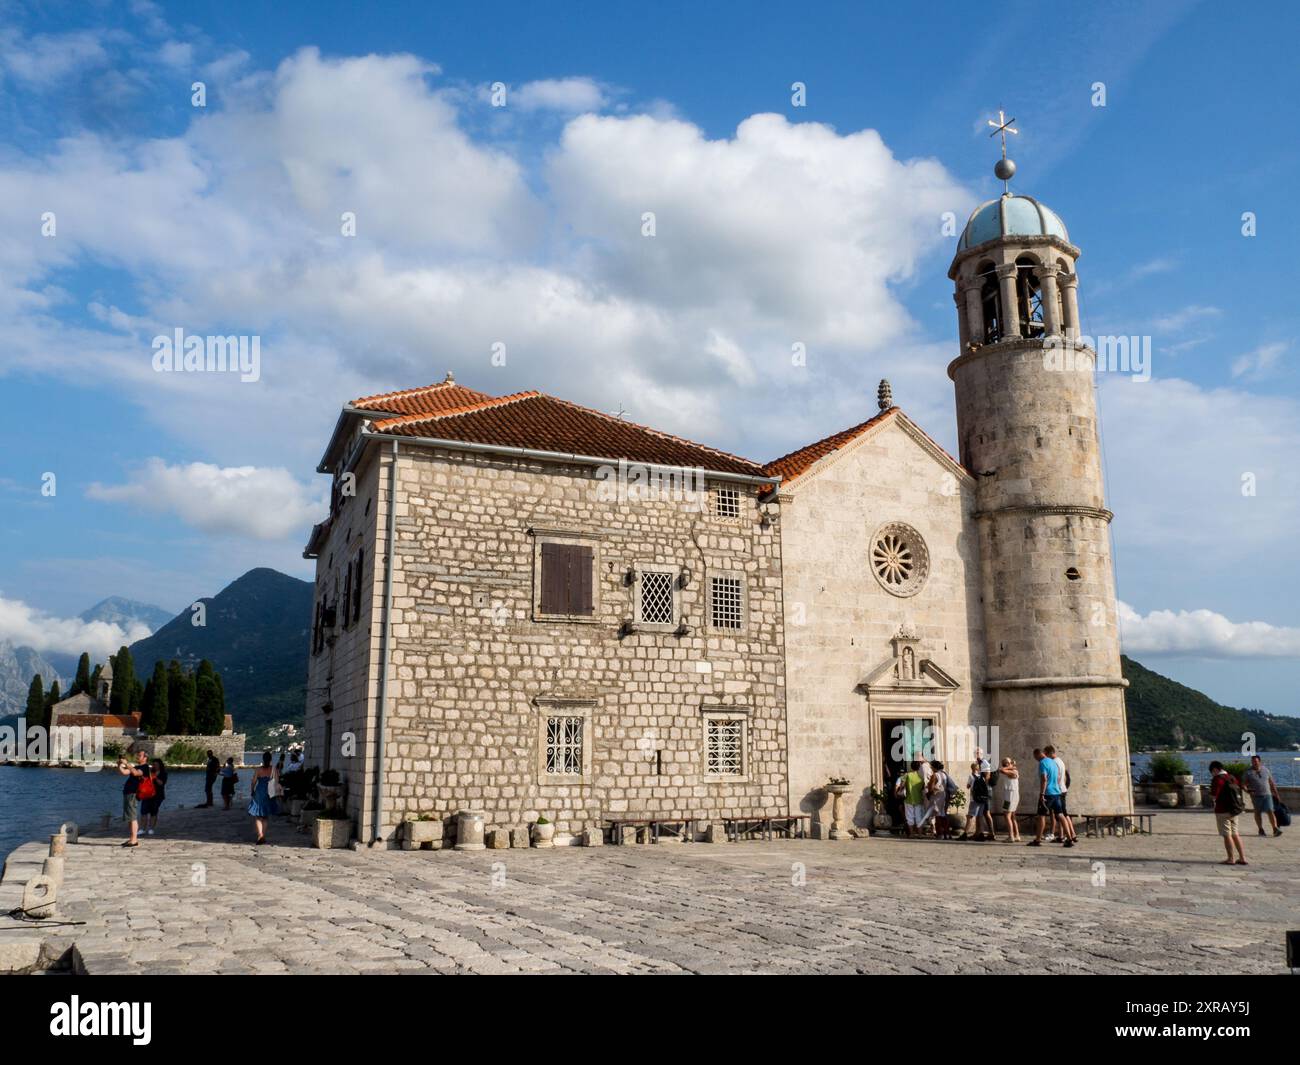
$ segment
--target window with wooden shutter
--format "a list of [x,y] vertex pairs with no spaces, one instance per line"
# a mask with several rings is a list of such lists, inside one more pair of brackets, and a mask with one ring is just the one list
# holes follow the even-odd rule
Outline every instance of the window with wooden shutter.
[[541,614],[568,616],[591,616],[594,612],[593,578],[594,564],[594,551],[589,545],[543,542],[540,546],[540,562],[538,610]]
[[354,576],[355,584],[352,602],[352,616],[354,624],[360,619],[361,609],[362,576],[364,559],[364,549],[358,551],[354,567]]
[[346,629],[351,623],[351,599],[353,584],[353,565],[349,563],[346,573],[343,592],[341,625]]

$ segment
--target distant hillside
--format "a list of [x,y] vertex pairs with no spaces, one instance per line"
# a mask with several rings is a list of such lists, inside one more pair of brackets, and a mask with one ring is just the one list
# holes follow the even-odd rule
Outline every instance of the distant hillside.
[[284,722],[301,723],[304,711],[310,622],[314,592],[311,584],[267,568],[256,568],[243,575],[213,597],[201,601],[206,604],[206,626],[192,625],[192,612],[188,608],[149,637],[130,645],[137,676],[148,678],[157,660],[167,662],[174,658],[191,667],[207,657],[222,676],[227,712],[232,715],[236,729],[256,737],[268,726]]
[[1300,741],[1300,718],[1267,714],[1261,711],[1231,708],[1217,703],[1202,693],[1152,671],[1124,655],[1121,660],[1123,674],[1130,683],[1126,695],[1130,747],[1135,750],[1147,747],[1208,747],[1220,750],[1240,750],[1243,732],[1253,732],[1260,749],[1284,749]]
[[124,630],[129,630],[133,622],[142,623],[148,627],[152,634],[168,623],[173,618],[171,613],[159,607],[112,595],[79,614],[80,619],[88,622],[101,621],[118,625]]
[[48,659],[29,646],[15,646],[8,641],[0,641],[0,719],[22,715],[25,711],[29,687],[34,674],[41,673],[46,689],[59,675],[59,671]]

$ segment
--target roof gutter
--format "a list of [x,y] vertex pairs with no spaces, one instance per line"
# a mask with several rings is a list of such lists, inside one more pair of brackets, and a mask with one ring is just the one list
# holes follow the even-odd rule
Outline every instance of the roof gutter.
[[384,596],[381,619],[381,637],[376,735],[376,767],[373,806],[374,810],[372,836],[370,843],[372,847],[381,841],[383,810],[386,726],[393,584],[395,557],[397,464],[399,443],[397,439],[393,439],[388,485],[387,534],[385,552]]
[[[400,441],[415,445],[555,462],[566,462],[585,465],[603,466],[631,460],[505,446],[446,439],[406,436],[365,430],[362,437],[369,439]],[[749,484],[774,485],[780,483],[781,478],[716,471],[701,467],[711,479]],[[649,470],[672,472],[684,467],[638,461],[637,465]]]

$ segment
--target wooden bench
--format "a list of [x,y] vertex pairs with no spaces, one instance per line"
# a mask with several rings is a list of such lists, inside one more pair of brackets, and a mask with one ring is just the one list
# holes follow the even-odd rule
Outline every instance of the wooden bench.
[[728,840],[732,842],[739,842],[741,834],[757,831],[764,840],[772,840],[774,826],[779,825],[786,838],[807,838],[808,831],[803,822],[810,822],[811,815],[759,815],[744,817],[725,817],[721,819],[726,829]]
[[652,842],[658,843],[661,831],[671,838],[686,842],[694,841],[694,818],[665,817],[663,818],[606,818],[607,823],[611,826],[611,844],[620,845],[625,844],[624,829],[645,827],[649,829]]
[[[1136,812],[1132,814],[1091,814],[1075,815],[1077,820],[1082,822],[1085,836],[1098,837],[1105,833],[1113,835],[1122,827],[1125,833],[1135,831],[1139,834],[1154,834],[1154,812]],[[1137,823],[1136,831],[1132,827],[1132,821]]]
[[810,822],[812,815],[755,815],[736,817],[663,817],[605,818],[606,823],[610,826],[610,842],[615,845],[626,844],[625,830],[647,828],[652,842],[658,843],[662,837],[693,843],[696,839],[695,823],[720,821],[724,826],[728,842],[739,842],[742,835],[757,831],[765,841],[776,838],[773,832],[780,832],[787,838],[807,838],[808,832],[805,822]]

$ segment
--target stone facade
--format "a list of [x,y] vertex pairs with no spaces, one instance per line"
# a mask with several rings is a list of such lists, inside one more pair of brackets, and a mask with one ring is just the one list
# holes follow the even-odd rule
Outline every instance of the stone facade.
[[[397,456],[390,657],[380,838],[388,839],[401,819],[426,813],[449,819],[460,808],[484,811],[487,831],[517,828],[545,814],[563,836],[603,827],[605,818],[778,814],[787,812],[780,544],[774,529],[761,524],[756,484],[740,484],[740,517],[716,518],[695,499],[609,500],[593,468],[402,444]],[[308,759],[323,765],[326,720],[333,720],[333,745],[349,730],[359,736],[354,755],[330,755],[347,780],[349,810],[359,819],[361,840],[372,839],[382,624],[368,604],[383,604],[390,447],[373,446],[374,464],[359,475],[357,495],[340,508],[318,550],[318,590],[332,601],[341,568],[360,542],[366,545],[362,625],[336,632],[311,662],[307,724]],[[545,542],[586,545],[595,553],[594,615],[557,621],[537,613],[539,546]],[[714,631],[704,618],[707,577],[719,573],[739,575],[744,586],[743,627],[738,633]],[[674,617],[690,630],[636,623],[639,576],[647,568],[673,574]],[[744,751],[739,775],[711,775],[704,762],[708,719],[736,722]],[[551,717],[581,722],[581,772],[556,774],[546,765],[547,729]]]
[[[944,741],[954,727],[988,724],[977,543],[973,534],[974,483],[967,473],[896,411],[780,488],[780,522],[784,573],[789,734],[790,809],[812,814],[815,834],[824,835],[830,820],[830,803],[824,786],[831,775],[847,777],[854,785],[844,798],[846,814],[854,826],[869,827],[872,810],[869,787],[881,785],[888,721],[921,720],[936,730],[935,745],[940,758],[952,755]],[[901,521],[920,534],[927,556],[925,581],[912,594],[894,595],[872,572],[873,539],[881,528]],[[910,663],[901,661],[910,647]]]
[[190,735],[161,735],[150,737],[135,737],[128,743],[131,753],[142,749],[150,758],[159,757],[166,761],[171,747],[178,744],[196,747],[204,751],[211,749],[221,762],[233,757],[237,765],[243,764],[246,738],[244,734],[224,733],[218,736]]

